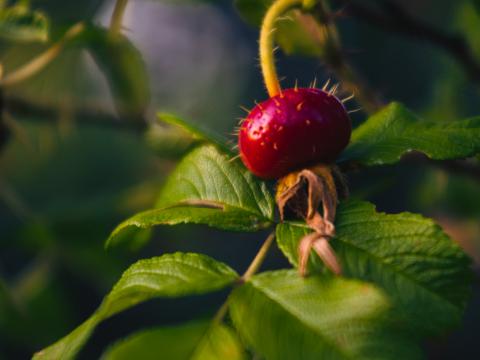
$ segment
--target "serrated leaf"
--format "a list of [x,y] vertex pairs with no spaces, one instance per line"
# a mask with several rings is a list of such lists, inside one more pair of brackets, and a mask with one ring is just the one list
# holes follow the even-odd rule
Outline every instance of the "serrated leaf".
[[265,183],[252,175],[244,166],[239,159],[232,159],[222,153],[214,146],[208,145],[197,148],[185,157],[168,179],[160,195],[157,203],[158,207],[172,206],[188,202],[198,202],[205,201],[222,205],[226,205],[257,217],[260,223],[273,220],[274,206],[273,199]]
[[[385,290],[396,306],[399,321],[414,323],[416,332],[426,332],[439,333],[459,323],[469,296],[471,275],[470,260],[457,244],[452,241],[433,221],[416,214],[406,213],[391,215],[376,212],[373,205],[365,202],[351,201],[343,204],[339,207],[336,223],[336,236],[331,241],[346,276],[374,282]],[[297,266],[297,249],[299,240],[310,231],[303,223],[283,223],[277,227],[277,238],[279,246],[291,263]],[[311,255],[310,269],[324,269],[317,256]]]
[[16,5],[4,8],[0,8],[0,36],[13,41],[38,41],[43,42],[48,41],[50,24],[48,19],[45,14],[39,11],[33,11],[23,5]]
[[121,34],[111,35],[107,29],[99,28],[91,26],[86,33],[87,46],[95,61],[106,77],[116,105],[117,110],[121,116],[126,116],[135,121],[143,122],[143,116],[149,104],[150,98],[150,89],[148,73],[142,55],[129,39]]
[[[322,47],[301,22],[306,20],[298,16],[298,11],[290,11],[285,14],[284,18],[277,22],[275,37],[276,41],[285,53],[289,55],[296,54],[311,56],[320,56],[323,52]],[[273,2],[273,0],[236,0],[235,5],[242,17],[250,24],[259,27],[267,10]],[[309,21],[308,26],[314,31],[318,32],[320,29],[320,25],[314,21]]]
[[98,324],[104,320],[114,315],[149,299],[163,297],[169,298],[213,292],[228,286],[238,279],[238,275],[226,265],[204,255],[184,253],[176,253],[140,261],[131,266],[122,276],[112,290],[105,298],[95,313],[81,325],[68,335],[49,347],[35,354],[33,359],[70,359],[74,358],[83,345],[88,339]]
[[391,164],[398,162],[405,154],[414,151],[420,152],[435,160],[442,160],[464,158],[480,153],[480,117],[446,123],[429,122],[421,120],[400,103],[392,103],[369,118],[369,119],[353,132],[350,144],[340,158],[340,162],[351,162],[367,166]]
[[268,359],[381,359],[418,358],[418,350],[398,334],[389,332],[385,320],[389,307],[388,301],[381,291],[369,284],[337,277],[322,276],[300,277],[296,271],[286,270],[260,274],[254,277],[247,283],[234,291],[230,299],[230,311],[233,321],[241,336],[261,355]]
[[183,159],[168,179],[160,195],[156,208],[136,215],[120,224],[113,232],[107,242],[107,246],[115,244],[118,236],[124,229],[132,227],[146,228],[158,225],[172,225],[183,223],[205,224],[209,226],[221,229],[235,231],[255,231],[266,228],[272,224],[274,213],[274,202],[266,184],[256,178],[241,164],[240,160],[234,160],[223,154],[214,145],[204,145],[195,149]]
[[243,350],[239,341],[236,336],[230,328],[221,324],[211,324],[211,322],[204,321],[190,323],[172,327],[166,327],[153,329],[139,332],[113,345],[102,357],[103,360],[158,359],[160,353],[164,359],[186,360],[193,359],[199,360],[203,359],[207,360],[222,360],[226,359],[233,360],[239,360],[245,358]]

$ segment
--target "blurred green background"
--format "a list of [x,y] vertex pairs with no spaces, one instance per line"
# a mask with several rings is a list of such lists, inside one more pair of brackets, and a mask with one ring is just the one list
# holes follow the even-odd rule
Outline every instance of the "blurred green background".
[[[86,20],[91,28],[89,37],[78,40],[42,71],[28,80],[4,90],[5,109],[4,126],[9,135],[0,150],[0,359],[23,359],[66,334],[93,312],[120,274],[135,260],[177,250],[203,252],[230,264],[239,271],[243,271],[264,238],[262,234],[247,235],[215,231],[196,226],[165,227],[157,228],[150,243],[138,251],[127,249],[104,250],[103,244],[113,227],[129,215],[153,206],[159,189],[185,145],[174,135],[154,124],[156,111],[171,112],[226,135],[231,133],[243,112],[239,106],[251,107],[255,101],[266,99],[257,60],[257,29],[242,21],[231,1],[174,1],[132,0],[128,5],[124,20],[123,34],[127,37],[120,50],[105,47],[103,27],[108,26],[114,2],[95,0],[73,1],[39,0],[31,3],[50,16],[54,40],[75,21]],[[463,327],[447,337],[430,341],[424,346],[430,359],[480,359],[478,336],[480,332],[480,180],[421,163],[408,162],[398,166],[377,168],[347,175],[353,197],[367,198],[377,204],[380,210],[389,212],[414,211],[435,218],[474,259],[477,277],[472,301],[468,306]],[[424,41],[390,33],[349,16],[339,16],[337,21],[346,55],[357,71],[384,101],[399,100],[429,120],[452,121],[480,114],[480,90],[448,54]],[[214,313],[224,298],[225,293],[184,299],[153,301],[110,319],[100,326],[79,358],[98,358],[104,349],[114,341],[136,330],[160,324],[173,324]],[[480,62],[480,16],[475,10],[473,0],[412,0],[399,2],[410,14],[442,30],[462,33]],[[297,78],[300,85],[306,86],[316,77],[320,83],[335,75],[316,57],[286,56],[278,52],[278,67],[285,87],[292,86]],[[51,45],[13,42],[0,39],[0,62],[6,75]],[[266,265],[272,269],[288,265],[276,249],[271,253]],[[353,117],[354,127],[366,117],[361,111]],[[149,124],[146,129],[140,125],[145,119]]]

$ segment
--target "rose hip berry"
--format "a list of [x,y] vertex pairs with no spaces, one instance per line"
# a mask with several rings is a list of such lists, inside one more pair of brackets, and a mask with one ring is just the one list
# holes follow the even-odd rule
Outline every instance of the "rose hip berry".
[[342,102],[335,96],[320,89],[306,88],[284,89],[281,94],[273,97],[257,105],[242,123],[239,134],[239,147],[242,161],[250,171],[261,178],[272,179],[279,178],[291,172],[313,164],[334,162],[336,158],[349,142],[351,133],[351,123],[346,109]]

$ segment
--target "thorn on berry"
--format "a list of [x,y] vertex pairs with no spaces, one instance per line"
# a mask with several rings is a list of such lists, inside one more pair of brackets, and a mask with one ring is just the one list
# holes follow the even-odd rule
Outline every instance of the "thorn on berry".
[[341,102],[345,104],[347,102],[355,97],[355,95],[353,92],[351,95],[345,98],[341,99]]
[[250,110],[244,106],[241,105],[240,108],[246,112],[247,114],[250,113]]
[[[325,91],[318,89],[300,88],[298,89],[283,89],[283,99],[278,95],[256,105],[242,123],[239,138],[239,144],[242,160],[249,170],[259,177],[271,179],[277,179],[295,170],[301,169],[313,164],[334,162],[337,157],[349,142],[351,131],[350,119],[343,103],[336,97]],[[277,149],[273,149],[273,143],[277,143]],[[315,151],[311,150],[315,145]]]
[[323,91],[327,91],[327,89],[331,81],[330,77],[326,82],[322,88]]

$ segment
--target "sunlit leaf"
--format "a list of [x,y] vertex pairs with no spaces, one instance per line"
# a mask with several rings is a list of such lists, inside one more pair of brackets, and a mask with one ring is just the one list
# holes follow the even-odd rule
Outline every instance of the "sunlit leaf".
[[167,327],[157,328],[136,333],[110,347],[101,359],[108,360],[120,360],[139,359],[146,360],[153,359],[158,359],[160,353],[163,359],[187,360],[215,359],[222,360],[226,359],[233,360],[239,360],[245,358],[243,350],[239,341],[231,329],[224,325],[218,324],[213,324],[209,321],[190,323],[172,327]]
[[231,308],[230,312],[234,323],[240,334],[255,351],[267,359],[396,359],[403,358],[414,359],[419,357],[418,349],[399,334],[390,330],[385,317],[389,310],[388,299],[372,285],[339,277],[322,276],[300,277],[296,271],[287,270],[259,274],[244,285],[235,290],[230,300]]
[[157,208],[135,215],[118,226],[107,241],[107,245],[113,245],[119,233],[129,227],[146,228],[157,225],[172,225],[184,223],[204,224],[221,229],[239,231],[256,231],[272,225],[274,210],[274,202],[266,184],[256,178],[237,160],[229,158],[212,145],[206,145],[197,148],[184,158],[168,179],[161,193],[157,204]]
[[34,359],[73,359],[100,322],[120,312],[153,298],[171,298],[212,292],[228,286],[237,280],[238,276],[231,268],[204,255],[196,254],[175,253],[140,261],[131,266],[122,276],[112,290],[105,298],[95,313],[81,325],[68,335],[49,347],[35,354]]
[[[373,205],[365,202],[353,201],[342,204],[339,208],[336,223],[336,236],[331,241],[346,276],[374,282],[384,289],[398,308],[396,312],[401,322],[414,322],[416,331],[441,332],[447,328],[457,325],[461,319],[465,305],[469,297],[471,280],[470,260],[457,244],[452,241],[433,221],[416,214],[406,213],[391,215],[376,212]],[[279,225],[277,229],[278,244],[291,263],[298,266],[297,251],[299,240],[310,231],[303,223],[285,223]],[[317,256],[311,255],[310,269],[324,269]]]
[[350,144],[340,158],[340,162],[350,162],[367,166],[390,164],[396,163],[405,155],[413,151],[420,152],[435,160],[444,160],[470,157],[480,152],[480,117],[446,123],[427,122],[420,119],[402,105],[398,103],[392,103],[375,114],[353,132]]
[[48,40],[50,23],[48,19],[44,13],[39,11],[33,11],[23,5],[16,5],[10,7],[0,8],[0,36],[13,41],[37,41],[44,42]]

